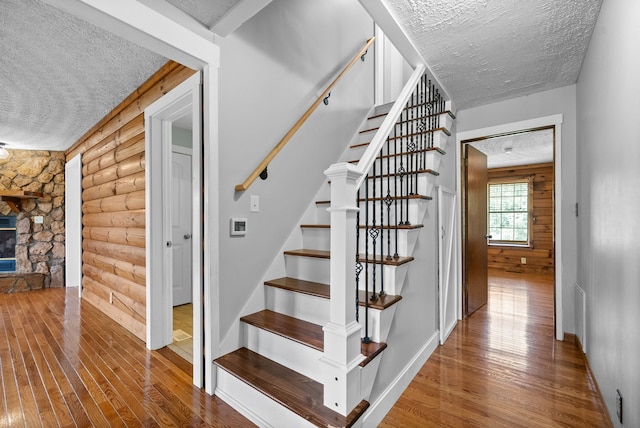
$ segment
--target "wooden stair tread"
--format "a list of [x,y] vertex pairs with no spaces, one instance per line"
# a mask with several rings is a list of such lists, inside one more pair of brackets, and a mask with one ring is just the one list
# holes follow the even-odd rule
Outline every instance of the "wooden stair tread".
[[[303,249],[296,250],[288,250],[284,252],[285,255],[307,257],[329,259],[330,257],[330,251],[325,250]],[[397,258],[387,259],[383,256],[377,256],[374,258],[370,257],[369,261],[373,263],[394,266],[398,266],[414,260],[414,258],[410,256],[402,256]],[[363,263],[365,259],[363,254],[360,254],[360,259]]]
[[324,335],[322,326],[282,314],[269,310],[264,310],[242,317],[240,320],[244,322],[299,343],[320,351],[324,351]]
[[316,297],[329,298],[330,294],[329,289],[329,285],[315,282],[298,279],[296,278],[284,277],[276,279],[265,281],[265,285],[305,294],[316,296]]
[[[323,352],[324,350],[324,332],[322,326],[282,314],[269,310],[264,310],[242,317],[241,321],[317,350]],[[370,362],[387,347],[386,343],[370,342],[369,344],[361,343],[361,353],[365,356],[365,360],[359,364],[363,367]]]
[[[304,294],[312,295],[318,297],[328,299],[330,298],[330,285],[287,277],[276,279],[267,281],[263,284],[270,286]],[[370,300],[372,292],[369,292],[366,299],[364,290],[359,290],[359,302],[360,306],[364,306],[367,299],[369,300],[369,307],[374,309],[383,310],[391,306],[401,300],[403,296],[395,295],[387,295],[380,297],[375,301]]]
[[[392,197],[393,200],[401,200],[399,199],[406,200],[406,199],[413,200],[424,200],[429,201],[433,199],[431,196],[420,195],[418,194],[412,194],[414,195],[398,196]],[[316,205],[329,204],[332,202],[329,200],[319,200],[321,201],[316,201]],[[369,198],[368,201],[379,201],[384,200],[387,198],[379,197],[374,198]],[[365,202],[368,200],[362,197],[358,202]]]
[[[411,224],[409,225],[377,225],[377,227],[375,228],[390,229],[408,230],[417,229],[425,226],[422,224],[417,224],[413,225]],[[329,229],[331,228],[330,224],[303,224],[299,227],[304,228]],[[365,229],[367,226],[363,225],[359,225],[361,229]],[[370,228],[373,225],[369,225]]]
[[292,370],[245,348],[241,348],[233,352],[220,357],[213,361],[216,365],[311,423],[320,427],[351,427],[370,405],[363,399],[347,417],[343,416],[324,406],[323,401],[323,385]]

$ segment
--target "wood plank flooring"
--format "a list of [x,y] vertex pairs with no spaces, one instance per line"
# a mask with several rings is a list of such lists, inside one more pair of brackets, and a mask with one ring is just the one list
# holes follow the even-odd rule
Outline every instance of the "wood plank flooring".
[[408,387],[380,425],[386,428],[401,427],[612,427],[593,381],[585,367],[585,359],[574,343],[569,341],[559,342],[554,339],[553,324],[553,280],[521,274],[513,274],[490,271],[489,286],[489,303],[467,319],[459,323],[445,344],[437,349]]
[[[193,304],[191,303],[173,307],[173,320],[174,342],[167,347],[191,364],[193,363]],[[180,334],[184,332],[191,337],[185,339],[177,338],[176,330],[180,330]]]
[[66,289],[49,289],[0,295],[0,426],[53,427],[81,427],[190,426],[243,427],[254,426],[217,397],[211,397],[191,384],[191,376],[184,367],[176,364],[162,352],[146,350],[144,344],[90,304],[78,300],[76,288]]

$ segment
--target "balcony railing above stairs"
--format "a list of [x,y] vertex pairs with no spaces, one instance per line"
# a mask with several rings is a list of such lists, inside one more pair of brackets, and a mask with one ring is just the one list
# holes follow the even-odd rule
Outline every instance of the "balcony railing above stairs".
[[344,68],[332,81],[321,94],[303,114],[285,135],[242,183],[235,186],[235,191],[239,192],[247,190],[258,177],[266,178],[267,172],[267,167],[301,127],[322,102],[327,104],[332,91],[346,73],[356,64],[359,59],[363,62],[370,46],[374,43],[376,37],[371,37],[358,52],[348,63]]
[[[346,416],[362,399],[359,389],[358,365],[363,358],[360,352],[360,341],[369,342],[369,300],[374,301],[386,294],[382,263],[397,262],[402,258],[398,253],[398,229],[413,227],[409,221],[409,199],[429,197],[422,178],[426,174],[437,174],[429,163],[428,152],[439,150],[440,133],[449,131],[439,125],[445,109],[445,100],[425,73],[425,66],[417,66],[358,162],[333,164],[325,173],[331,181],[331,226],[330,321],[324,328],[325,342],[323,361],[329,374],[324,384],[325,405]],[[358,289],[363,281],[366,299],[363,316],[359,312]],[[364,323],[364,334],[361,340],[361,323]]]

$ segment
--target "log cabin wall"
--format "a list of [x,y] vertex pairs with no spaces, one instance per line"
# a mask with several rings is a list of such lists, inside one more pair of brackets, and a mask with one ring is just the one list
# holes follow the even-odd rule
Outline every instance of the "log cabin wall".
[[147,107],[193,74],[193,70],[170,61],[143,84],[66,151],[67,162],[77,154],[82,153],[82,243],[83,299],[89,302],[143,340],[146,339],[146,303],[145,198],[145,148],[144,111]]
[[[524,178],[531,177],[533,185],[532,236],[531,248],[522,248],[510,246],[490,245],[488,251],[488,267],[510,272],[514,272],[547,275],[554,275],[554,245],[553,236],[554,230],[553,207],[554,169],[553,163],[491,169],[488,170],[488,182],[503,180],[507,178]],[[526,258],[526,264],[521,264],[521,258]]]

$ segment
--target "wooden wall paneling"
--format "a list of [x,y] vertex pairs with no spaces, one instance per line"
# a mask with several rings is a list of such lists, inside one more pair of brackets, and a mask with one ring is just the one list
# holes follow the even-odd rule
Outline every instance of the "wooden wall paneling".
[[122,211],[139,210],[145,208],[145,193],[144,189],[139,191],[97,199],[85,202],[82,205],[82,213],[100,213]]
[[146,193],[144,115],[145,108],[191,76],[195,71],[170,61],[124,100],[76,142],[65,154],[67,161],[80,152],[83,156],[82,204],[83,214],[83,299],[92,304],[141,339],[146,340],[146,274],[145,197]]
[[143,248],[145,247],[145,240],[146,236],[144,228],[122,228],[100,227],[84,227],[82,235],[86,239],[133,246]]
[[83,226],[88,227],[102,227],[145,228],[145,209],[135,210],[117,212],[103,213],[88,213],[83,215]]
[[120,260],[118,260],[101,255],[86,251],[83,254],[83,262],[91,265],[105,272],[113,274],[136,283],[145,287],[146,281],[146,270],[144,266],[140,266]]
[[145,266],[146,262],[145,249],[131,246],[98,241],[83,239],[83,251],[88,251],[119,260],[126,261],[139,266]]
[[121,179],[119,179],[83,190],[82,195],[83,201],[90,201],[90,200],[103,198],[114,195],[118,195],[133,192],[140,190],[145,190],[146,182],[145,171],[140,172]]
[[146,339],[146,328],[145,323],[136,318],[133,314],[131,310],[123,305],[116,299],[112,305],[109,299],[109,293],[101,287],[99,283],[83,275],[83,300],[87,301],[96,307],[101,311],[124,327],[133,334],[143,341]]
[[[533,219],[532,224],[532,246],[528,248],[513,246],[505,246],[491,245],[488,250],[489,268],[499,269],[508,272],[515,272],[554,275],[554,247],[553,236],[554,232],[553,211],[553,203],[554,175],[553,162],[544,164],[492,169],[488,172],[489,180],[503,180],[507,178],[519,179],[531,177],[533,188],[533,205],[530,211]],[[526,258],[526,264],[521,263],[522,257]]]
[[133,137],[114,149],[85,164],[83,168],[83,175],[87,175],[92,174],[115,163],[139,153],[145,152],[145,138],[144,134],[140,134]]
[[[112,273],[106,272],[97,267],[87,263],[83,263],[83,274],[97,282],[115,293],[118,293],[123,299],[126,298],[126,303],[133,308],[135,308],[137,302],[144,302],[146,298],[146,294],[145,287],[132,281],[127,280]],[[144,305],[142,305],[143,314],[143,318],[146,318],[146,313],[144,309]]]

